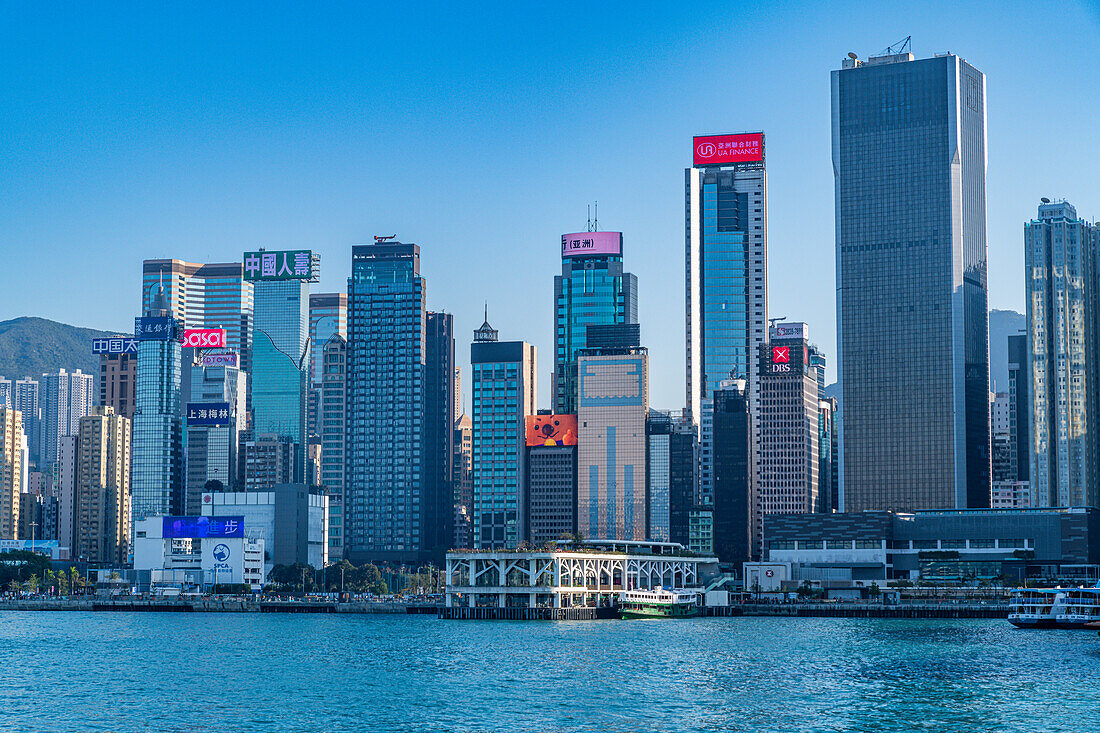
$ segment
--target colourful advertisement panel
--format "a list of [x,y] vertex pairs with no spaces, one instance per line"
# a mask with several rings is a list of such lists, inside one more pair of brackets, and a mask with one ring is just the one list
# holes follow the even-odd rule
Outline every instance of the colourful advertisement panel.
[[162,527],[162,538],[171,538],[244,537],[244,516],[207,517],[203,516],[164,516]]
[[187,402],[186,420],[187,426],[210,426],[215,427],[231,425],[233,419],[229,402]]
[[251,281],[274,280],[312,280],[312,250],[294,250],[292,251],[260,251],[244,253],[244,279]]
[[239,362],[239,355],[235,352],[227,352],[225,353],[204,353],[202,357],[202,364],[204,367],[209,366],[220,366],[237,367]]
[[112,338],[98,338],[92,340],[92,354],[138,354],[138,339],[127,337],[114,337]]
[[569,257],[603,255],[622,256],[622,232],[581,232],[583,233],[562,234],[562,257]]
[[184,329],[182,339],[182,346],[190,348],[225,348],[226,344],[226,329]]
[[526,419],[526,445],[531,447],[544,446],[577,446],[578,424],[576,415],[528,415]]
[[764,133],[747,133],[743,134],[701,136],[693,137],[693,162],[695,166],[704,166],[764,161]]

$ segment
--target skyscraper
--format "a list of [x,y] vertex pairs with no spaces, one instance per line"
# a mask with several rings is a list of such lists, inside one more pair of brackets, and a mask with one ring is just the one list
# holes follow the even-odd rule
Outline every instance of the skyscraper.
[[22,417],[19,411],[6,407],[0,407],[0,539],[17,539],[20,507],[20,496],[23,490],[23,444]]
[[676,542],[688,546],[689,513],[695,502],[698,473],[698,431],[693,423],[682,414],[650,409],[647,421],[648,529],[648,540],[663,542]]
[[40,406],[39,402],[40,390],[39,382],[27,376],[14,382],[13,386],[12,403],[13,408],[20,411],[23,417],[23,429],[28,438],[30,461],[41,471],[43,467],[40,458],[40,433],[39,429],[40,413]]
[[463,413],[455,422],[453,431],[454,439],[453,449],[454,453],[452,486],[453,490],[453,508],[454,516],[452,544],[454,548],[470,548],[473,543],[472,512],[473,507],[472,438],[472,419]]
[[61,438],[66,435],[76,435],[79,425],[79,419],[90,412],[94,400],[95,388],[93,375],[83,373],[78,369],[71,373],[61,368],[57,373],[43,374],[40,379],[39,405],[40,409],[39,431],[40,465],[47,469],[58,460]]
[[623,238],[621,232],[583,232],[562,235],[562,274],[554,278],[555,302],[554,412],[558,414],[576,414],[577,390],[576,379],[577,353],[586,346],[586,329],[589,325],[638,323],[638,288],[636,276],[623,270]]
[[1030,366],[1031,408],[1031,449],[1030,484],[1036,506],[1100,506],[1100,452],[1098,398],[1100,355],[1097,351],[1098,299],[1097,266],[1100,228],[1079,218],[1074,207],[1066,201],[1051,203],[1044,199],[1037,218],[1025,224],[1025,280],[1027,284],[1027,361]]
[[1030,415],[1031,403],[1029,385],[1029,367],[1027,355],[1027,338],[1025,334],[1010,335],[1007,340],[1009,394],[1010,398],[1010,432],[1012,436],[1016,481],[1030,482]]
[[580,533],[587,539],[645,540],[647,531],[646,470],[646,422],[648,411],[648,355],[645,347],[605,348],[590,345],[583,350],[578,357],[578,420],[579,424],[577,526]]
[[139,342],[134,415],[132,430],[132,469],[131,482],[133,519],[182,513],[184,500],[183,487],[184,476],[181,391],[182,385],[182,349],[178,333],[178,321],[172,316],[164,293],[158,289],[158,296],[142,317],[135,319],[135,337]]
[[130,546],[131,520],[130,471],[131,451],[131,420],[115,414],[112,407],[97,406],[90,415],[81,417],[77,442],[74,495],[61,497],[62,505],[72,504],[72,555],[91,562],[121,565],[127,562]]
[[426,504],[423,508],[426,528],[425,544],[432,553],[441,556],[453,545],[453,486],[454,435],[453,422],[455,398],[455,344],[452,314],[429,312],[426,314],[425,359],[424,470],[423,475]]
[[186,478],[185,483],[184,512],[188,515],[200,515],[202,498],[208,482],[220,482],[222,491],[236,491],[241,489],[238,453],[241,435],[247,430],[247,374],[238,368],[230,366],[207,366],[197,363],[188,367],[185,409]]
[[322,351],[331,336],[338,334],[346,340],[347,336],[347,295],[343,293],[310,293],[309,298],[309,331],[310,345],[309,368],[309,392],[307,398],[307,434],[311,436],[321,436],[321,427],[318,422],[320,411],[320,400],[323,380]]
[[[712,412],[709,419],[709,440],[713,453],[710,495],[712,512],[713,550],[719,561],[739,569],[742,563],[759,556],[754,541],[759,525],[755,512],[758,503],[752,439],[753,432],[747,392],[747,380],[739,379],[724,380],[705,403]],[[767,394],[766,385],[761,394]]]
[[352,246],[352,273],[348,283],[347,430],[344,518],[345,530],[345,556],[354,563],[369,561],[415,562],[430,559],[432,530],[426,524],[425,429],[426,329],[425,282],[419,273],[420,249],[416,244],[379,240],[376,244]]
[[337,561],[344,557],[344,508],[346,420],[346,382],[347,342],[343,336],[337,333],[330,336],[322,347],[322,374],[320,408],[321,440],[321,483],[325,488],[329,498],[329,557]]
[[0,376],[0,407],[13,407],[13,390],[12,381],[4,377]]
[[685,170],[686,280],[687,307],[686,332],[687,407],[693,420],[700,422],[700,402],[732,374],[747,379],[751,411],[754,415],[758,399],[754,362],[759,345],[766,341],[767,311],[767,186],[763,132],[694,137],[693,166]]
[[261,251],[244,254],[244,278],[252,284],[254,301],[251,385],[252,430],[255,435],[270,434],[288,438],[293,445],[293,482],[303,481],[305,476],[306,400],[309,360],[309,288],[319,277],[319,258],[309,250]]
[[832,73],[832,155],[835,185],[838,370],[842,390],[840,427],[841,499],[845,511],[938,509],[989,506],[990,487],[989,385],[985,206],[985,75],[951,53],[916,61],[910,52],[858,60],[853,57]]
[[143,262],[142,313],[151,308],[159,288],[163,287],[170,314],[186,329],[219,328],[226,330],[226,347],[240,353],[239,368],[251,372],[251,334],[253,306],[253,284],[244,277],[242,262],[218,263],[191,263],[176,259],[154,259]]
[[[132,419],[135,407],[135,390],[138,353],[114,352],[116,353],[101,353],[96,405],[112,407],[114,414]],[[128,343],[135,343],[130,339],[118,339]]]
[[497,332],[489,324],[487,319],[475,332],[471,350],[473,505],[473,543],[475,548],[494,548],[513,547],[528,536],[526,522],[528,515],[524,485],[525,476],[526,416],[535,414],[537,402],[537,355],[535,346],[522,341],[501,342],[497,340]]
[[538,414],[526,417],[526,474],[525,478],[527,517],[525,522],[528,532],[526,539],[536,546],[565,538],[575,532],[577,421],[576,415],[554,415],[548,410],[540,410]]
[[820,490],[820,399],[817,366],[810,361],[814,351],[809,343],[806,323],[781,323],[770,328],[770,343],[761,345],[759,353],[759,369],[761,388],[760,424],[755,432],[759,439],[755,514],[756,540],[756,555],[762,556],[763,529],[769,514],[812,513],[825,511],[827,500]]

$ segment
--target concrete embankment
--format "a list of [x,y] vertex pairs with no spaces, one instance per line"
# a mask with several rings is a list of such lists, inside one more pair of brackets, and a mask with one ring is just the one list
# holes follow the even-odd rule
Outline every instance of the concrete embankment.
[[721,608],[707,608],[703,615],[717,616],[822,617],[885,618],[1007,618],[1010,605],[1001,603],[961,602],[936,603],[931,602],[890,604],[876,603],[812,603],[749,603]]
[[176,612],[189,613],[198,612],[289,613],[374,613],[395,614],[418,613],[436,613],[437,607],[432,605],[385,602],[356,601],[340,603],[335,602],[253,599],[127,599],[82,598],[78,599],[10,599],[0,600],[0,610],[51,611],[142,612]]

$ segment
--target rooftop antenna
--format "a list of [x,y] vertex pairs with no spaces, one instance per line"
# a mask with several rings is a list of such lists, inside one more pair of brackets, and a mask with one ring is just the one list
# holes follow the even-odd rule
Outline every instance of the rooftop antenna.
[[587,207],[586,231],[591,232],[592,230],[592,208],[590,203]]
[[882,51],[878,56],[899,55],[906,52],[912,52],[911,39],[911,35],[899,41],[892,44]]
[[768,319],[770,328],[774,328],[777,322],[785,320],[786,318],[784,315],[779,317],[773,317]]
[[596,201],[594,206],[594,210],[593,227],[591,231],[595,232],[599,231],[598,224],[598,201]]

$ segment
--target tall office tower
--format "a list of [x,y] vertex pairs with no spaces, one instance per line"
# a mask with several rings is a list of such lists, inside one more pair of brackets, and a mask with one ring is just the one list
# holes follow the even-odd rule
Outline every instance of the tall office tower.
[[[818,403],[819,425],[818,435],[819,457],[819,489],[822,497],[823,511],[828,512],[839,511],[837,492],[837,487],[835,481],[835,465],[836,457],[835,452],[837,403],[835,398],[821,398]],[[823,393],[819,382],[819,395]]]
[[919,60],[902,53],[872,57],[866,63],[850,57],[832,75],[832,149],[835,191],[838,377],[842,390],[840,436],[841,501],[845,511],[938,509],[988,506],[990,490],[989,383],[985,207],[985,75],[954,54]]
[[1013,451],[1013,445],[1011,431],[1011,399],[1008,392],[998,392],[990,395],[992,447],[992,467],[991,474],[993,483],[1016,480],[1016,468]]
[[453,435],[453,501],[454,523],[452,545],[456,548],[471,548],[473,543],[472,512],[473,508],[472,421],[468,415],[463,414],[454,422]]
[[230,366],[204,366],[201,362],[189,366],[184,416],[186,472],[184,502],[184,514],[192,516],[200,515],[202,507],[202,495],[210,482],[217,482],[223,491],[240,491],[238,450],[241,436],[247,429],[247,374],[238,368]]
[[292,483],[302,482],[305,476],[306,405],[309,359],[309,284],[319,279],[319,257],[308,250],[261,252],[244,253],[244,279],[253,286],[252,369],[250,373],[252,421],[251,428],[255,434],[272,434],[288,438],[294,445]]
[[251,336],[253,305],[253,283],[244,277],[242,262],[218,263],[191,263],[176,259],[144,260],[143,267],[142,312],[152,307],[159,287],[163,286],[170,313],[184,329],[215,328],[226,329],[226,347],[239,353],[239,368],[251,374]]
[[1036,219],[1025,224],[1025,280],[1027,284],[1027,362],[1030,366],[1031,408],[1030,483],[1036,506],[1100,506],[1097,428],[1098,390],[1097,314],[1097,249],[1100,245],[1100,227],[1078,218],[1075,208],[1066,201],[1051,203],[1044,198]]
[[5,407],[12,408],[14,395],[12,381],[9,379],[0,376],[0,407]]
[[38,381],[28,376],[13,382],[12,407],[21,412],[23,419],[23,430],[28,439],[30,462],[39,469],[43,468],[40,461],[40,434],[39,430],[40,412],[39,398],[40,394],[40,386]]
[[526,417],[526,474],[524,482],[526,489],[525,503],[528,514],[525,524],[528,529],[527,540],[536,546],[569,537],[575,532],[576,498],[577,415],[554,415],[548,410],[540,410],[537,414]]
[[670,437],[672,421],[670,412],[651,409],[647,417],[646,429],[647,441],[647,480],[648,522],[647,539],[656,542],[670,542]]
[[759,439],[758,458],[757,504],[754,510],[757,555],[761,554],[766,515],[823,512],[827,502],[820,490],[819,404],[817,369],[809,362],[810,348],[805,324],[779,324],[771,329],[769,344],[760,345],[759,370],[761,386],[760,424],[755,432]]
[[471,351],[473,506],[473,543],[476,548],[514,547],[528,536],[526,494],[523,482],[526,475],[525,457],[526,417],[535,414],[537,402],[536,381],[537,360],[536,347],[523,341],[500,342],[494,329],[489,324],[487,320],[475,331]]
[[132,446],[132,515],[134,519],[163,515],[182,514],[184,506],[183,432],[181,403],[182,375],[182,349],[179,337],[179,323],[170,310],[163,290],[158,290],[157,297],[142,317],[135,319],[135,336],[138,340],[138,360],[136,376],[135,405],[131,442]]
[[755,417],[759,394],[753,361],[760,344],[766,342],[767,312],[767,182],[764,158],[764,133],[694,137],[693,166],[685,171],[686,277],[686,332],[687,406],[694,421],[700,421],[700,402],[732,374],[747,379],[751,411]]
[[426,506],[421,506],[424,514],[426,547],[435,555],[442,557],[453,545],[453,491],[452,482],[454,451],[454,436],[453,419],[456,398],[454,390],[455,346],[452,314],[429,312],[426,316],[425,358],[424,469],[422,473]]
[[0,539],[17,539],[20,507],[20,496],[23,491],[23,441],[22,418],[20,411],[5,407],[0,407]]
[[100,362],[95,405],[112,407],[115,414],[132,419],[135,407],[134,396],[139,348],[137,339],[120,336],[94,339],[92,345],[93,354],[99,354]]
[[320,414],[320,402],[323,379],[322,362],[322,349],[334,334],[347,339],[347,295],[343,293],[311,293],[309,297],[309,330],[310,346],[309,369],[309,390],[307,398],[307,435],[312,436],[322,436],[321,427],[318,422]]
[[346,430],[346,385],[347,341],[341,334],[337,333],[330,336],[320,348],[322,363],[320,411],[321,439],[321,484],[325,487],[329,500],[329,557],[337,562],[344,557],[344,473]]
[[601,346],[589,328],[588,346],[578,354],[578,419],[579,423],[577,529],[587,539],[645,540],[647,530],[646,469],[646,420],[648,412],[648,352],[641,346],[613,347]]
[[91,562],[121,565],[127,563],[130,546],[131,522],[130,470],[131,450],[131,422],[127,417],[116,415],[110,406],[96,406],[90,414],[80,419],[77,441],[74,496],[61,495],[62,505],[71,503],[73,520],[71,554]]
[[424,543],[432,534],[425,521],[425,427],[426,331],[425,282],[419,273],[420,249],[416,244],[379,240],[376,244],[352,246],[352,273],[348,283],[349,327],[347,366],[347,436],[344,516],[345,526],[345,556],[354,563],[369,561],[417,562],[430,559],[431,548]]
[[638,323],[637,278],[623,270],[623,238],[621,232],[583,232],[562,235],[562,274],[555,277],[555,311],[554,412],[558,414],[577,414],[577,357],[580,350],[586,347],[586,329],[589,325]]
[[58,459],[61,436],[77,434],[80,417],[90,413],[95,394],[94,377],[78,369],[71,373],[61,369],[56,373],[41,375],[39,398],[40,413],[39,430],[40,465],[48,469]]
[[1016,481],[1030,482],[1030,396],[1028,380],[1029,374],[1027,354],[1027,338],[1025,334],[1008,336],[1008,375],[1010,406],[1010,432],[1012,436]]
[[708,437],[713,451],[712,473],[711,480],[713,551],[720,562],[737,567],[755,557],[753,538],[757,535],[754,511],[755,495],[751,416],[749,406],[746,379],[723,380],[706,403],[710,408]]

